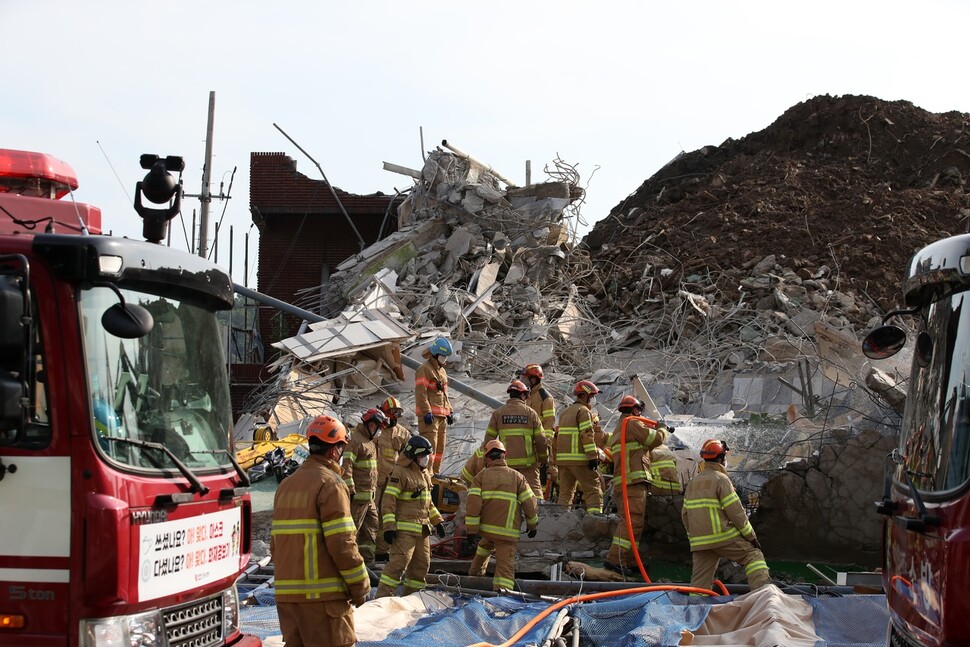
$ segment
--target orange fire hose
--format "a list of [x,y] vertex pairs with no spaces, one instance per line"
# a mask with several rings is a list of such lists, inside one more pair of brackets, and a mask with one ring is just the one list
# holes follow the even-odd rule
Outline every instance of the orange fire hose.
[[683,593],[694,593],[713,596],[717,595],[714,591],[687,586],[667,585],[652,585],[649,586],[579,595],[558,602],[548,607],[533,618],[510,638],[499,645],[483,642],[471,644],[467,647],[509,647],[521,638],[546,617],[553,612],[571,604],[631,594],[661,591],[677,591]]
[[626,452],[626,432],[627,424],[632,418],[641,421],[655,429],[657,425],[656,421],[641,416],[627,416],[622,422],[620,430],[620,439],[621,443],[620,454],[621,477],[625,522],[628,536],[635,559],[641,575],[646,583],[651,582],[642,561],[638,547],[639,539],[634,537],[632,521],[629,504],[627,479],[628,459]]

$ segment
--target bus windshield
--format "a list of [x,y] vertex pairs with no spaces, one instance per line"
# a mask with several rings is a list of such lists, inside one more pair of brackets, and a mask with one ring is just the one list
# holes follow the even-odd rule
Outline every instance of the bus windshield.
[[[919,333],[910,377],[912,384],[904,415],[901,448],[905,460],[899,469],[906,469],[920,491],[941,492],[953,491],[964,485],[970,476],[970,407],[968,403],[968,370],[970,359],[970,292],[962,292],[949,295],[931,304],[925,311],[926,329]],[[899,472],[896,479],[905,483],[905,475]]]
[[[231,464],[228,454],[231,422],[231,409],[227,375],[219,325],[214,313],[191,303],[129,290],[121,290],[126,302],[142,305],[152,314],[154,325],[150,333],[140,339],[122,339],[107,332],[101,322],[102,312],[119,301],[117,294],[106,286],[81,290],[80,301],[92,419],[92,431],[101,450],[110,459],[140,470],[171,471],[176,468],[173,457],[195,472]],[[170,452],[150,447],[151,442],[166,446]]]

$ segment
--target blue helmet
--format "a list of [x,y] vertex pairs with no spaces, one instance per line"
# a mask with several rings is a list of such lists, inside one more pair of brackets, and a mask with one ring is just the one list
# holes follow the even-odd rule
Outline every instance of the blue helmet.
[[431,343],[428,349],[432,356],[437,355],[448,357],[453,354],[453,348],[449,340],[443,337],[439,337]]

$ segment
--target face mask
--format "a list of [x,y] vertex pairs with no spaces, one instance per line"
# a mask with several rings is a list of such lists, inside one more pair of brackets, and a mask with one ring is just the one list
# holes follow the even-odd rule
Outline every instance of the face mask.
[[375,440],[381,436],[382,431],[379,427],[374,433],[371,438],[373,439],[371,440]]
[[589,406],[593,406],[596,402],[596,398],[595,396],[591,396],[588,401]]
[[429,465],[430,461],[430,455],[425,455],[417,458],[417,463],[421,468],[425,468]]

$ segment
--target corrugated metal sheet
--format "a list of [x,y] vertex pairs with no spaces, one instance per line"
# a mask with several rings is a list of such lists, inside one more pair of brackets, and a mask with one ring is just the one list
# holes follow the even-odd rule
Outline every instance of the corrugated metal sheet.
[[332,357],[350,354],[394,342],[398,342],[414,338],[415,332],[378,310],[364,310],[350,315],[345,314],[336,319],[310,324],[310,332],[282,340],[272,346],[290,353],[303,362],[313,362]]

